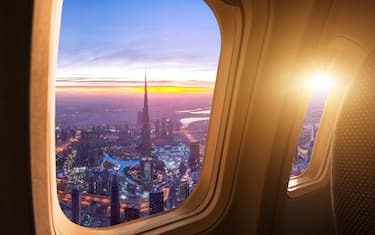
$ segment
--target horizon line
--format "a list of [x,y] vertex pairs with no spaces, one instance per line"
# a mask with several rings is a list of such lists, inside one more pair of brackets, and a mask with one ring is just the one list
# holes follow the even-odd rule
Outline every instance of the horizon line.
[[[144,87],[142,86],[89,86],[55,86],[55,93],[79,93],[84,94],[93,93],[108,94],[131,93],[144,93]],[[186,93],[195,94],[209,93],[210,94],[214,92],[214,87],[194,86],[181,86],[165,85],[163,86],[148,86],[148,93],[165,94],[182,94]]]

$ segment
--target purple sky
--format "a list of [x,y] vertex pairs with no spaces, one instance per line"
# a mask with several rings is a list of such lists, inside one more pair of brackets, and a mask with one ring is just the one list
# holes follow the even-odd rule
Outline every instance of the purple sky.
[[65,86],[114,84],[112,85],[125,84],[142,80],[144,76],[144,68],[147,67],[148,79],[152,81],[163,81],[163,84],[167,83],[176,84],[193,83],[200,85],[215,81],[220,48],[220,33],[215,17],[207,5],[200,0],[65,0],[63,5],[57,71],[57,86]]

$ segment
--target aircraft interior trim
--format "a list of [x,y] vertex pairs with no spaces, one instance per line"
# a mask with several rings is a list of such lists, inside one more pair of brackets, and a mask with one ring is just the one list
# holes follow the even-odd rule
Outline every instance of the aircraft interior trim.
[[[5,194],[1,193],[2,227],[11,227],[14,234],[58,235],[163,234],[170,235],[213,234],[375,234],[375,151],[373,147],[375,135],[374,114],[375,103],[374,68],[375,33],[372,26],[375,21],[375,0],[204,0],[215,16],[220,30],[221,47],[202,169],[196,187],[188,199],[175,209],[114,226],[93,229],[72,223],[59,206],[56,183],[55,132],[55,79],[63,0],[28,0],[2,3],[0,10],[1,33],[0,42],[1,70],[4,75],[4,83],[1,87],[2,122],[5,127],[1,144],[4,158],[2,176]],[[311,154],[311,161],[303,173],[291,177],[296,148],[312,92],[309,81],[319,73],[331,82]]]

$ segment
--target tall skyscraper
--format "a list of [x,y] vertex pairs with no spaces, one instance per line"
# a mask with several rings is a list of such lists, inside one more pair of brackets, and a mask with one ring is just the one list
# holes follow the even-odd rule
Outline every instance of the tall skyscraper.
[[150,192],[149,196],[150,214],[150,215],[165,211],[164,210],[164,195],[163,191],[158,191],[156,192]]
[[144,157],[151,157],[151,147],[150,128],[150,122],[148,104],[147,84],[146,72],[145,74],[144,87],[144,98],[143,115],[142,134],[141,150]]
[[142,183],[145,191],[150,191],[152,190],[153,182],[153,168],[152,164],[151,149],[150,126],[150,122],[148,105],[147,84],[147,80],[146,73],[145,71],[144,90],[144,99],[143,116],[143,120],[141,144],[141,148],[140,148],[142,155],[141,165],[142,179]]
[[119,185],[119,176],[117,172],[115,175],[113,175],[111,183],[111,225],[115,225],[121,223],[120,212],[120,204]]
[[149,157],[145,157],[141,159],[141,165],[142,179],[142,183],[144,190],[149,192],[152,190],[153,184],[153,172],[152,159]]
[[192,171],[196,170],[198,162],[199,162],[200,156],[200,146],[199,142],[195,141],[190,143],[190,155],[188,163],[189,163],[189,167],[193,170]]
[[73,186],[72,191],[71,189],[72,203],[72,222],[77,223],[75,224],[80,224],[80,220],[81,220],[80,216],[81,212],[81,204],[80,195],[80,191],[78,186]]
[[128,205],[130,206],[125,207],[124,215],[125,219],[125,221],[129,221],[134,220],[140,218],[140,210],[138,206],[132,205]]

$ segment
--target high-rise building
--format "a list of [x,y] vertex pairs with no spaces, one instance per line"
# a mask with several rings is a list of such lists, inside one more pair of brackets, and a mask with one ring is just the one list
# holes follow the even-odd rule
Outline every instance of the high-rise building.
[[151,157],[151,147],[150,128],[150,122],[148,104],[147,85],[147,80],[146,75],[145,73],[144,88],[144,97],[143,116],[142,132],[141,144],[141,151],[144,157]]
[[196,141],[190,143],[190,155],[188,163],[189,163],[189,167],[194,171],[196,170],[198,163],[200,159],[200,143]]
[[101,177],[99,176],[94,176],[90,178],[89,183],[89,193],[101,195],[100,194],[104,193],[103,192],[103,181]]
[[171,138],[169,139],[173,141],[174,127],[173,122],[174,121],[170,120],[168,122],[168,137]]
[[161,134],[160,125],[160,120],[158,120],[160,119],[156,120],[155,125],[155,134],[158,138]]
[[76,163],[80,163],[87,166],[87,165],[91,167],[97,166],[99,160],[102,155],[101,146],[102,148],[102,143],[100,137],[100,127],[93,127],[93,129],[88,130],[84,130],[81,132],[81,136],[80,141],[76,144],[76,148],[78,153],[76,160]]
[[126,124],[125,125],[118,128],[119,132],[119,136],[121,140],[128,140],[130,135],[129,134],[129,126],[130,125]]
[[145,191],[151,191],[153,186],[153,167],[151,154],[152,146],[151,148],[150,127],[150,122],[148,105],[147,86],[147,80],[146,73],[145,71],[144,90],[144,99],[143,116],[143,120],[141,144],[140,148],[142,156],[141,165],[142,179],[142,183]]
[[164,210],[164,195],[163,191],[158,191],[156,192],[150,192],[149,196],[150,214],[150,215],[165,211]]
[[165,137],[166,135],[167,137],[167,122],[166,118],[162,118],[161,123],[161,136]]
[[134,220],[140,218],[140,210],[138,206],[134,205],[128,205],[130,206],[126,206],[125,209],[124,213],[125,221],[129,221]]
[[100,177],[102,180],[102,194],[105,195],[110,195],[111,181],[111,174],[110,174],[108,169],[105,168],[101,173],[100,171]]
[[119,176],[117,172],[112,178],[111,185],[111,225],[115,225],[121,223],[120,212],[120,204],[119,185]]
[[184,201],[189,195],[190,192],[189,187],[189,182],[187,178],[184,177],[180,179],[179,187],[178,200],[180,202]]
[[142,179],[142,183],[144,190],[149,192],[152,190],[153,184],[153,172],[152,159],[149,157],[145,157],[141,159],[141,167]]
[[72,191],[71,189],[72,203],[72,222],[77,223],[75,224],[80,224],[81,216],[81,204],[80,195],[80,191],[78,186],[73,186]]
[[82,140],[89,141],[94,141],[99,139],[100,137],[100,127],[93,127],[92,129],[86,130],[82,130],[81,133],[81,140],[84,141]]

